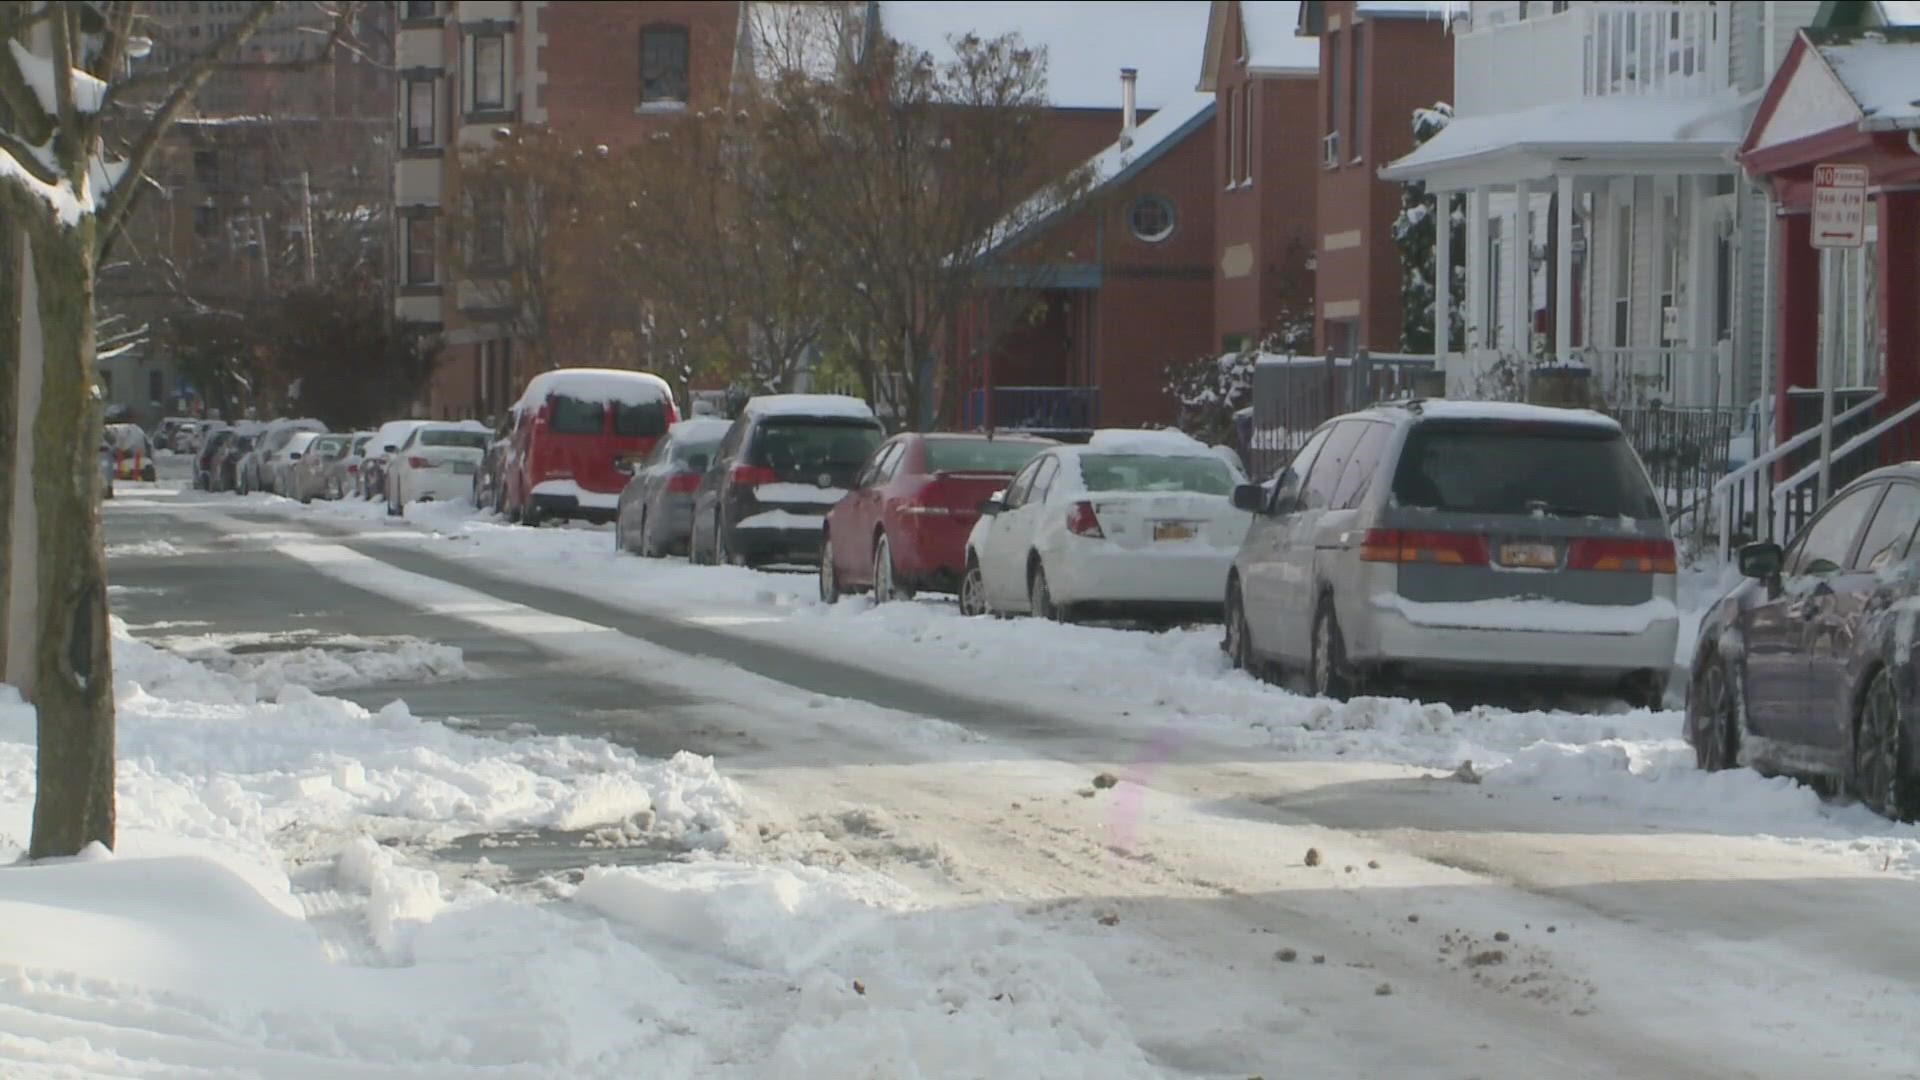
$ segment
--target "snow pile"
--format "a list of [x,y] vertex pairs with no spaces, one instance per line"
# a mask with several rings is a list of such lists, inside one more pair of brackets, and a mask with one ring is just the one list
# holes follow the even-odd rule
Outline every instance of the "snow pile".
[[[385,683],[449,681],[468,677],[463,653],[459,648],[405,637],[377,641],[347,635],[314,644],[302,644],[314,637],[291,632],[279,635],[209,635],[165,640],[163,644],[171,651],[252,685],[260,699],[275,699],[288,685],[320,690],[356,688]],[[286,644],[285,650],[257,651],[261,645]],[[244,646],[253,647],[247,652],[234,651]]]
[[105,553],[108,558],[137,557],[172,557],[184,554],[183,550],[164,540],[152,540],[148,541],[134,542],[107,545]]

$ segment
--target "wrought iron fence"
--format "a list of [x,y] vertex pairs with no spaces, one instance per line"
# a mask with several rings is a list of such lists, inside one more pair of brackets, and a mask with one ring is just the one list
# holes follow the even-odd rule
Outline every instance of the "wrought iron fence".
[[1269,477],[1285,464],[1316,427],[1334,416],[1380,402],[1439,393],[1432,380],[1438,374],[1432,357],[1400,354],[1375,354],[1362,349],[1354,357],[1263,355],[1254,364],[1252,422],[1243,439],[1242,455],[1252,476]]
[[[991,417],[995,429],[1041,433],[1070,433],[1090,431],[1096,426],[1099,410],[1099,387],[1028,387],[998,386],[992,388]],[[988,421],[987,388],[975,388],[969,391],[962,403],[962,428],[968,430],[983,429]]]

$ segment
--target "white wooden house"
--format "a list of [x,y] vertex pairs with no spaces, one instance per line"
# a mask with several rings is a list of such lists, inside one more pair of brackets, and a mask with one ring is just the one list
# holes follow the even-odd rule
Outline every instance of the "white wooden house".
[[1381,172],[1387,180],[1422,180],[1467,219],[1467,252],[1451,252],[1446,229],[1437,234],[1436,257],[1466,268],[1466,349],[1444,358],[1450,395],[1485,393],[1493,377],[1552,364],[1586,368],[1600,397],[1612,403],[1743,406],[1760,394],[1767,341],[1767,202],[1763,190],[1745,178],[1733,157],[1762,92],[1797,30],[1814,20],[1820,3],[1619,3],[1554,0],[1485,0],[1454,9],[1455,117],[1445,130]]

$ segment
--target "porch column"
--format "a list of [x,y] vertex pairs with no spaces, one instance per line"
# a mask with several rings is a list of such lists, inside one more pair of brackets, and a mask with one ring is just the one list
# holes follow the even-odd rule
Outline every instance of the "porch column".
[[1486,349],[1491,339],[1488,269],[1489,217],[1489,192],[1485,186],[1475,186],[1469,199],[1468,250],[1466,262],[1468,277],[1468,348]]
[[1515,356],[1531,357],[1533,325],[1531,303],[1531,251],[1532,245],[1530,203],[1532,191],[1530,182],[1523,180],[1515,184],[1516,207],[1511,262],[1513,269],[1512,301],[1514,310],[1515,332],[1513,336]]
[[1708,201],[1713,195],[1712,176],[1694,175],[1686,178],[1689,185],[1688,260],[1686,322],[1688,352],[1685,362],[1687,396],[1680,405],[1718,405],[1717,364],[1712,348],[1714,301],[1711,247],[1712,225]]
[[1554,353],[1556,361],[1565,362],[1571,359],[1574,323],[1572,265],[1575,185],[1573,176],[1563,175],[1558,178],[1556,217],[1554,323],[1555,332]]
[[1773,252],[1779,269],[1777,281],[1775,346],[1778,358],[1778,376],[1775,387],[1776,446],[1795,434],[1789,413],[1789,388],[1816,388],[1819,384],[1819,308],[1821,288],[1819,255],[1811,246],[1810,213],[1803,211],[1778,213],[1774,222],[1776,241]]
[[1879,293],[1880,342],[1883,353],[1881,388],[1888,398],[1884,408],[1891,413],[1920,398],[1920,190],[1883,191],[1877,198],[1877,266]]
[[1452,262],[1450,209],[1451,192],[1437,190],[1435,197],[1435,230],[1433,279],[1435,284],[1433,353],[1437,370],[1444,371],[1446,357],[1449,351],[1452,308],[1450,267]]

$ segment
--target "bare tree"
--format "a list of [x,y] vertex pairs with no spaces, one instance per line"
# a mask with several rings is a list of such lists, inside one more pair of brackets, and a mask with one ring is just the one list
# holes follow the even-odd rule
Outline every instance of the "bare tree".
[[[219,65],[238,63],[240,46],[265,22],[275,5],[256,2],[203,52],[174,64],[135,74],[128,61],[148,46],[135,3],[55,3],[44,0],[0,1],[0,233],[0,313],[11,347],[0,352],[0,428],[12,433],[0,453],[6,483],[0,517],[6,575],[0,645],[4,677],[37,707],[38,765],[30,857],[72,855],[91,843],[114,843],[114,719],[97,460],[95,285],[102,253],[122,229],[141,186],[140,179],[165,134]],[[328,60],[339,41],[349,40],[356,5],[329,7],[331,28],[309,60]],[[124,146],[108,137],[125,129]]]

